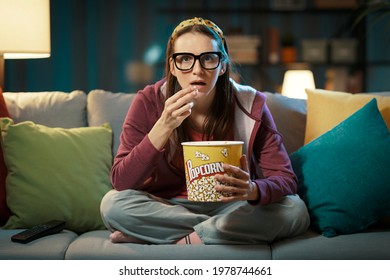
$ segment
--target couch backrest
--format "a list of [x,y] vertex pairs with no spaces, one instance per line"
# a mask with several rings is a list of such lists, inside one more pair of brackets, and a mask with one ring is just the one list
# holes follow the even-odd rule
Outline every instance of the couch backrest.
[[306,100],[290,98],[282,95],[265,92],[267,98],[266,102],[273,116],[276,125],[279,132],[282,134],[283,138],[284,144],[288,153],[290,154],[300,148],[304,144],[304,140],[306,123]]
[[82,91],[77,90],[69,93],[61,92],[4,92],[3,95],[9,112],[15,123],[26,121],[31,121],[51,127],[61,127],[65,128],[82,127],[87,125],[86,112],[86,94]]
[[114,93],[110,92],[101,90],[94,90],[89,92],[87,100],[87,110],[88,122],[89,126],[98,126],[106,122],[107,122],[111,125],[113,132],[113,151],[114,155],[115,155],[119,146],[120,140],[120,136],[122,129],[123,122],[126,116],[129,107],[135,95],[136,94]]
[[[88,126],[98,126],[104,123],[108,122],[111,126],[113,130],[113,154],[115,155],[119,145],[119,141],[123,123],[130,105],[135,95],[134,93],[114,93],[102,90],[92,90],[87,94],[82,91],[77,90],[69,93],[63,92],[5,92],[4,97],[10,114],[15,122],[30,121],[52,127],[62,127],[66,128]],[[285,146],[289,154],[293,152],[303,145],[306,121],[306,100],[294,99],[272,93],[266,92],[267,102],[278,129],[283,136]]]
[[87,94],[79,90],[68,93],[64,92],[3,92],[5,101],[11,117],[15,123],[26,121],[32,121],[36,123],[51,127],[58,127],[69,128],[89,126],[99,126],[104,123],[108,122],[111,126],[113,131],[113,154],[115,155],[119,145],[119,139],[122,128],[123,121],[126,115],[131,102],[135,94],[115,93],[102,90],[93,90]]

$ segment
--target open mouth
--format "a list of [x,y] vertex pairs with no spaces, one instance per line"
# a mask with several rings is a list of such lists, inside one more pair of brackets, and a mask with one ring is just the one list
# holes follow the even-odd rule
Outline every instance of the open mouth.
[[202,86],[206,85],[206,83],[199,81],[194,81],[196,82],[192,82],[191,85],[196,86]]

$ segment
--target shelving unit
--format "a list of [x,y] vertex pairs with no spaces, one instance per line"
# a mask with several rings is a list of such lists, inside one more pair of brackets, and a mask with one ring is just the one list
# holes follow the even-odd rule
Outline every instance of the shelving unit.
[[[366,47],[364,42],[365,30],[365,25],[363,21],[355,30],[350,30],[351,23],[352,9],[319,9],[314,7],[312,1],[308,1],[307,8],[300,10],[279,10],[271,9],[268,4],[260,4],[252,0],[252,7],[245,5],[236,8],[230,7],[228,3],[224,6],[217,7],[205,1],[202,6],[183,7],[176,5],[172,8],[159,8],[159,14],[169,16],[172,21],[178,21],[184,18],[199,16],[212,19],[224,29],[226,35],[236,34],[237,30],[242,34],[261,36],[261,45],[259,49],[259,60],[255,63],[248,63],[236,64],[235,67],[243,82],[265,91],[276,92],[280,91],[284,72],[292,68],[307,68],[313,71],[316,82],[317,88],[326,88],[329,83],[327,76],[330,69],[342,69],[356,80],[352,87],[347,85],[343,88],[332,88],[336,90],[365,91],[364,77],[367,66],[366,61]],[[332,38],[354,38],[358,43],[356,54],[356,60],[350,63],[337,62],[330,60],[330,45],[327,46],[327,58],[325,62],[319,63],[313,63],[302,60],[302,47],[301,43],[303,39],[326,39],[329,43]],[[266,29],[272,26],[279,29],[279,46],[282,37],[287,34],[292,34],[295,39],[295,46],[297,50],[297,59],[292,63],[284,63],[280,62],[272,63],[268,60],[267,39],[265,35]]]

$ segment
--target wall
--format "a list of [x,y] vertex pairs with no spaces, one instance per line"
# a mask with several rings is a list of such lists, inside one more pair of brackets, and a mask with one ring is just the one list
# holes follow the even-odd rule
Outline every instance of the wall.
[[387,18],[383,18],[378,21],[371,17],[367,26],[367,39],[366,43],[367,49],[367,59],[368,63],[367,74],[367,87],[368,91],[390,91],[390,18],[390,14],[388,14]]
[[[10,91],[49,91],[53,90],[70,91],[76,89],[87,91],[98,88],[114,91],[128,92],[137,90],[146,83],[161,78],[164,73],[163,58],[167,39],[175,26],[180,20],[195,16],[210,18],[219,24],[225,31],[239,27],[245,33],[261,35],[267,25],[278,24],[283,26],[283,31],[293,30],[298,35],[301,31],[315,36],[319,29],[329,37],[345,19],[338,14],[319,19],[315,15],[303,17],[299,13],[295,16],[256,14],[250,12],[253,7],[261,7],[267,5],[267,1],[244,0],[195,0],[191,1],[171,0],[162,1],[157,0],[55,0],[51,2],[52,55],[49,59],[29,60],[5,60],[5,90]],[[244,82],[255,86],[262,90],[276,90],[277,84],[281,84],[280,69],[270,68],[262,69],[242,67]],[[390,90],[389,65],[384,64],[379,67],[369,67],[367,74],[367,90]],[[376,61],[386,59],[390,61],[388,48],[383,50],[384,33],[375,30],[368,35],[367,47],[369,59]],[[135,81],[129,78],[129,68],[139,62],[151,64],[152,73],[146,72],[140,74],[146,81]],[[209,12],[218,9],[233,11],[237,9],[250,11],[245,13],[223,12]],[[181,13],[171,13],[167,11],[173,8],[183,9]],[[319,79],[318,87],[323,87],[324,79],[323,74]],[[273,80],[266,85],[274,83],[274,88],[265,87],[267,79]],[[390,35],[386,40],[390,43]],[[191,12],[185,11],[192,8]],[[147,78],[148,74],[153,76]]]

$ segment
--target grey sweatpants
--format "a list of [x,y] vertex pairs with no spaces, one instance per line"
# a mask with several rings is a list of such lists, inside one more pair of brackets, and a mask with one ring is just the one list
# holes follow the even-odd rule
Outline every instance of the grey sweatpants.
[[306,231],[309,225],[309,216],[304,202],[296,195],[287,196],[272,204],[265,206],[252,205],[245,201],[228,203],[216,202],[194,202],[179,198],[163,199],[141,191],[129,190],[121,191],[111,190],[104,197],[101,204],[101,212],[103,220],[107,228],[112,231],[118,230],[128,235],[145,241],[149,243],[162,244],[174,243],[195,230],[205,244],[253,244],[267,242],[298,235]]

